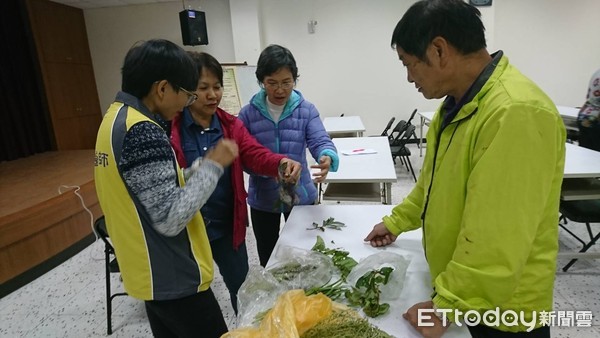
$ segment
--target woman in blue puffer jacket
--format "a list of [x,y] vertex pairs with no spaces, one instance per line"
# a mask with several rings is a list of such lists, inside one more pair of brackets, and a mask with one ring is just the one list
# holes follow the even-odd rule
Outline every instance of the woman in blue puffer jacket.
[[[300,92],[294,89],[298,75],[298,70],[294,57],[288,49],[278,45],[269,45],[261,54],[257,63],[256,77],[262,88],[240,112],[239,117],[251,134],[263,145],[275,153],[279,153],[302,164],[302,173],[296,185],[281,184],[275,178],[250,174],[248,202],[251,208],[251,218],[261,265],[265,266],[278,239],[281,214],[287,219],[293,205],[313,205],[317,199],[317,190],[315,184],[323,181],[329,171],[337,171],[339,160],[336,148],[325,130],[317,109],[313,104],[305,100]],[[310,167],[317,170],[312,176],[307,164],[306,153],[307,147],[317,164]]]

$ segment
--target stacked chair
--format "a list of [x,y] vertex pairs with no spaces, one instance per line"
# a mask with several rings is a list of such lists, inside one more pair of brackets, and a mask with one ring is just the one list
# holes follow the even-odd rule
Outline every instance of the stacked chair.
[[393,124],[395,120],[395,117],[391,117],[391,118],[388,122],[386,126],[382,132],[379,136],[384,136],[389,137],[388,133]]
[[402,120],[398,122],[392,131],[388,136],[392,158],[395,164],[398,157],[401,162],[411,173],[416,183],[416,176],[410,160],[411,151],[406,146],[412,137],[416,138],[415,127],[411,122],[418,109],[414,109],[408,121]]

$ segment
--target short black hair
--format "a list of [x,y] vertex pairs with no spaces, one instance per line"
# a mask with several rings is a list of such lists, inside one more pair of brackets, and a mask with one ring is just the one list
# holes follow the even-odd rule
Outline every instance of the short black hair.
[[122,69],[122,91],[130,94],[140,99],[148,95],[153,84],[157,81],[167,80],[177,92],[181,87],[189,91],[196,91],[199,76],[193,61],[183,49],[172,42],[161,39],[154,39],[138,43],[131,48],[126,55]]
[[421,0],[412,5],[403,16],[394,29],[391,41],[392,48],[400,47],[407,54],[416,56],[420,60],[427,61],[426,54],[427,47],[435,37],[442,37],[462,54],[472,53],[486,47],[484,26],[481,20],[481,14],[479,10],[461,0]]
[[221,85],[223,85],[223,69],[221,65],[218,60],[211,55],[207,53],[201,52],[188,51],[188,53],[194,62],[196,66],[199,77],[204,68],[211,73],[217,77]]
[[263,50],[260,55],[257,64],[257,68],[255,74],[259,83],[262,83],[265,77],[270,75],[282,68],[288,68],[292,74],[294,82],[298,77],[298,69],[293,55],[288,49],[279,45],[273,44]]

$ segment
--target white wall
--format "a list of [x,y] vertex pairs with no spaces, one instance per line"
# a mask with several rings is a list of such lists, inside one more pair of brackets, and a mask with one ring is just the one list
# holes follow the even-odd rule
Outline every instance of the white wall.
[[536,82],[554,101],[557,105],[580,106],[584,103],[590,77],[600,66],[600,18],[600,0],[573,0],[569,1],[559,0],[494,0],[495,12],[495,42],[497,47],[504,50],[512,63],[516,65],[522,72]]
[[121,75],[120,71],[125,55],[131,46],[138,41],[156,38],[163,38],[174,42],[188,50],[204,51],[213,55],[221,62],[235,62],[229,5],[229,1],[219,0],[213,0],[191,1],[187,0],[185,5],[191,5],[192,9],[201,10],[206,13],[207,28],[209,44],[201,46],[183,46],[178,13],[183,9],[181,3],[175,2],[130,6],[93,9],[86,9],[84,12],[90,48],[102,111],[105,111],[114,99],[115,95],[121,88]]
[[246,62],[254,65],[261,51],[261,40],[259,28],[259,0],[229,0],[230,7],[233,42],[235,53],[235,61],[241,63]]
[[[406,73],[390,44],[391,35],[396,23],[414,0],[251,0],[256,8],[250,8],[245,0],[202,0],[203,9],[207,14],[210,45],[193,49],[209,52],[223,62],[244,62],[255,64],[260,50],[272,43],[279,43],[289,48],[296,56],[300,75],[298,87],[309,101],[315,103],[323,116],[360,115],[367,128],[367,134],[377,134],[391,117],[406,118],[414,108],[424,111],[436,109],[439,100],[427,101],[406,80]],[[595,17],[600,11],[600,0],[496,0],[491,7],[481,7],[489,50],[502,49],[513,63],[526,75],[538,83],[557,104],[576,106],[583,102],[589,77],[600,65],[600,44],[596,35],[600,30],[600,21]],[[120,68],[124,55],[134,41],[156,37],[163,37],[181,44],[178,16],[181,6],[175,3],[110,8],[85,11],[88,34],[103,110],[111,102],[120,85]],[[310,19],[318,21],[315,34],[308,34],[307,24]],[[134,15],[146,21],[131,20]],[[195,7],[194,1],[185,1]]]
[[[298,88],[308,100],[316,105],[322,116],[360,115],[367,129],[367,134],[377,134],[392,116],[406,118],[414,108],[433,110],[437,104],[426,100],[406,80],[406,74],[395,52],[390,45],[392,31],[400,17],[413,1],[383,0],[374,1],[358,0],[315,0],[301,3],[293,0],[262,0],[262,22],[263,42],[264,46],[273,43],[281,44],[290,49],[296,58],[300,74]],[[314,34],[308,34],[308,20],[317,20],[316,30]]]

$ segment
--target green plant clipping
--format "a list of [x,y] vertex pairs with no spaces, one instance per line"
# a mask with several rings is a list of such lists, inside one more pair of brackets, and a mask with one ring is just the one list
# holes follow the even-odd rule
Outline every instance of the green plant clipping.
[[317,236],[317,240],[315,244],[311,249],[312,251],[316,251],[324,254],[331,258],[333,263],[339,270],[343,281],[346,281],[346,279],[351,270],[358,264],[353,258],[349,257],[349,252],[336,249],[328,249],[325,245],[324,240],[319,236]]
[[366,273],[358,279],[355,285],[352,289],[345,292],[345,296],[348,302],[351,306],[360,307],[366,315],[373,318],[387,313],[389,309],[389,304],[385,303],[380,304],[379,301],[381,292],[379,288],[380,285],[385,285],[389,281],[390,275],[393,270],[391,267],[384,267],[378,270],[373,270]]
[[295,279],[301,274],[310,272],[315,270],[319,267],[311,264],[303,265],[299,263],[295,262],[290,262],[282,266],[268,270],[273,276],[276,280],[280,282],[285,281],[290,281]]
[[312,223],[312,227],[308,228],[305,229],[309,230],[320,230],[324,232],[326,228],[338,230],[342,230],[343,227],[345,227],[345,223],[337,221],[332,217],[327,218],[329,219],[323,220],[321,225],[315,222]]
[[340,280],[320,286],[311,288],[304,291],[307,296],[316,294],[321,293],[328,297],[332,300],[336,300],[343,296],[348,289],[348,288],[344,286],[342,278]]

